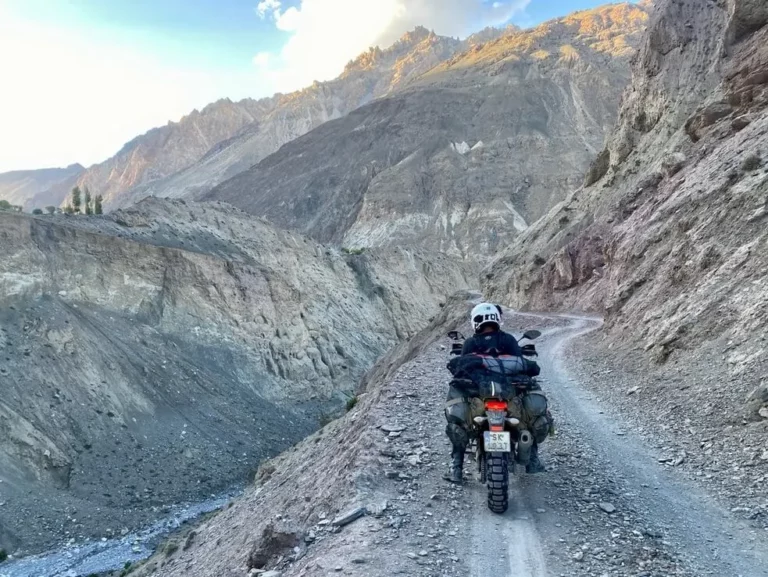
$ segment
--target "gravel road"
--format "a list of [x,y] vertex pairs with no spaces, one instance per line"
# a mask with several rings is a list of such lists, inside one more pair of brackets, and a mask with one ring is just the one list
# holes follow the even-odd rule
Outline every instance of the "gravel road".
[[287,575],[327,575],[329,569],[345,575],[474,576],[507,575],[518,577],[577,576],[654,577],[724,575],[747,577],[768,576],[768,550],[764,534],[718,506],[713,498],[657,461],[657,455],[615,414],[607,418],[608,407],[604,407],[570,373],[563,346],[602,326],[599,319],[561,316],[517,315],[506,326],[518,335],[525,328],[543,328],[544,334],[537,342],[542,370],[542,383],[557,421],[557,435],[543,445],[542,456],[549,471],[536,477],[517,473],[511,483],[512,505],[504,516],[493,515],[485,506],[486,490],[474,477],[474,462],[468,458],[465,470],[466,485],[457,489],[441,479],[447,466],[449,446],[443,435],[444,422],[439,406],[445,394],[449,340],[441,341],[403,368],[386,388],[390,398],[374,417],[389,448],[383,451],[385,465],[375,485],[377,496],[389,499],[389,521],[367,517],[321,543],[303,562],[284,568]]

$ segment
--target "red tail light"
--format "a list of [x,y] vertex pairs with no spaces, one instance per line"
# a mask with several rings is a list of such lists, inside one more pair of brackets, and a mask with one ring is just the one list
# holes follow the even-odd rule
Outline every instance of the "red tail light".
[[505,401],[490,400],[485,402],[485,406],[487,410],[506,411],[508,407],[508,403]]

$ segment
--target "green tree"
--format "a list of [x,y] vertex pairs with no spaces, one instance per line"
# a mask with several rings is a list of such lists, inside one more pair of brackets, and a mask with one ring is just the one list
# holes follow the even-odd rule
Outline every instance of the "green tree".
[[92,197],[89,189],[86,187],[84,191],[85,201],[85,215],[89,215],[93,214]]
[[94,204],[94,214],[99,215],[103,214],[103,195],[99,195],[95,197]]
[[82,193],[79,187],[75,186],[73,189],[71,194],[72,198],[72,204],[73,212],[77,214],[81,214],[82,198]]
[[56,211],[56,207],[54,206],[47,206],[46,205],[45,210],[49,215],[53,215]]
[[39,208],[35,208],[34,210],[33,208],[32,214],[37,215],[41,215],[43,214],[43,210]]
[[6,200],[0,200],[0,210],[10,210],[12,205]]
[[64,209],[64,211],[66,214],[70,214],[70,215],[75,213],[75,210],[71,204],[67,204]]

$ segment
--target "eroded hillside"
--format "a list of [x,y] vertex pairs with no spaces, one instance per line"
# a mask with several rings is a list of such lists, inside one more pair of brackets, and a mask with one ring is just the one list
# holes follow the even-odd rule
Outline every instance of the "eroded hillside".
[[[766,328],[764,280],[766,265],[768,174],[766,167],[768,152],[768,15],[760,3],[732,0],[722,5],[681,0],[661,2],[635,65],[633,82],[622,106],[619,123],[608,147],[593,165],[584,188],[579,188],[524,235],[508,255],[496,262],[486,275],[488,289],[518,305],[542,308],[555,306],[606,312],[612,326],[641,341],[663,360],[677,347],[695,346],[724,332],[747,335]],[[745,343],[752,355],[762,345]]]
[[226,205],[197,205],[151,199],[106,218],[65,217],[37,218],[0,213],[0,238],[5,254],[0,266],[0,377],[4,390],[0,405],[0,498],[4,503],[0,546],[10,549],[38,547],[67,536],[105,536],[150,518],[154,508],[228,488],[264,457],[277,453],[315,429],[324,413],[337,409],[378,356],[425,325],[448,293],[467,284],[467,271],[446,258],[402,249],[346,254],[274,227]]
[[349,246],[416,245],[460,256],[494,254],[574,188],[603,144],[616,116],[620,96],[629,79],[629,59],[647,20],[647,6],[623,4],[582,12],[526,31],[510,30],[504,35],[447,60],[393,96],[373,102],[290,143],[249,170],[220,185],[204,198],[225,200],[287,228],[299,230],[319,240]]
[[513,249],[484,272],[485,286],[494,297],[520,307],[593,311],[607,317],[605,334],[575,348],[573,357],[600,397],[614,400],[647,436],[648,444],[661,444],[673,464],[694,479],[705,479],[709,490],[750,521],[764,524],[768,509],[765,440],[768,433],[768,280],[768,8],[764,2],[667,0],[659,3],[636,62],[632,85],[625,98],[615,134],[590,171],[586,183],[524,234]]

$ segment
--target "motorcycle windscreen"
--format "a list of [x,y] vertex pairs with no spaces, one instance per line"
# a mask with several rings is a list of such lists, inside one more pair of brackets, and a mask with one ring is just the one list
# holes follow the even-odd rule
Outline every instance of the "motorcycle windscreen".
[[514,386],[505,378],[494,378],[492,375],[484,378],[478,379],[477,386],[478,386],[479,396],[486,399],[491,398],[495,398],[507,400],[514,398],[516,392]]

